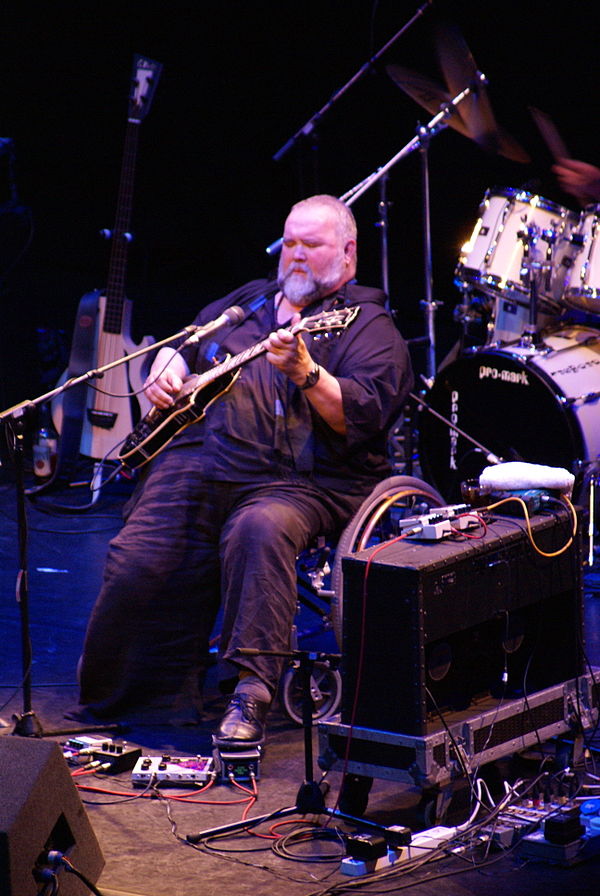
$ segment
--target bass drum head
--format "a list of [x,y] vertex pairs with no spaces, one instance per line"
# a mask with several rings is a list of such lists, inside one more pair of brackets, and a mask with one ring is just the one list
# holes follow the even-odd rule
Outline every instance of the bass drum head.
[[[586,457],[580,425],[572,409],[561,401],[562,394],[553,380],[536,362],[535,358],[520,357],[506,349],[486,349],[458,358],[438,373],[433,386],[425,399],[430,407],[503,461],[521,461],[565,468],[573,472],[577,460]],[[420,413],[419,428],[420,462],[424,478],[433,484],[449,503],[461,500],[460,483],[467,479],[477,478],[490,461],[483,450],[474,445],[423,407]]]

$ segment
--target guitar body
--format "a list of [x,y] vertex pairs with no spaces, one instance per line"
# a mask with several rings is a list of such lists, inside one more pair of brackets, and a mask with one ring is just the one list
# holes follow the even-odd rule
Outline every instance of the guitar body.
[[[230,389],[241,372],[239,368],[234,371],[228,371],[188,392],[184,387],[172,406],[166,409],[160,409],[153,407],[137,425],[126,440],[119,454],[121,462],[132,470],[144,465],[163,449],[175,436],[193,423],[203,419],[209,406],[218,398]],[[199,377],[193,376],[186,379],[186,384],[192,384],[199,381]]]
[[[129,435],[118,454],[122,464],[132,470],[136,469],[145,464],[170,442],[173,437],[192,423],[202,418],[210,405],[233,385],[242,367],[267,350],[267,345],[264,340],[251,346],[233,357],[229,357],[203,373],[187,377],[172,406],[163,410],[153,407]],[[293,334],[307,332],[315,334],[340,332],[349,326],[360,311],[359,306],[341,308],[302,319],[290,329]]]

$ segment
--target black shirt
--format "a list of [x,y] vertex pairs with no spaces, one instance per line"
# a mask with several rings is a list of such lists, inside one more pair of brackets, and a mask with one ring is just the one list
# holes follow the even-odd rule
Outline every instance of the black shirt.
[[[317,485],[354,494],[368,493],[373,484],[390,473],[385,449],[387,429],[398,418],[413,380],[407,347],[386,309],[384,293],[349,283],[336,294],[312,304],[303,311],[303,318],[344,305],[359,306],[358,317],[344,330],[324,336],[302,334],[312,358],[340,381],[347,434],[336,434],[312,408],[307,396],[260,353],[241,366],[235,383],[208,406],[203,420],[193,424],[171,443],[170,450],[193,445],[194,466],[210,479],[244,482],[264,482],[274,479],[308,478]],[[245,313],[244,320],[181,350],[191,371],[200,373],[228,356],[234,356],[261,342],[277,326],[274,305],[276,285],[266,279],[251,282],[202,310],[194,323],[206,324],[232,305],[240,305]]]

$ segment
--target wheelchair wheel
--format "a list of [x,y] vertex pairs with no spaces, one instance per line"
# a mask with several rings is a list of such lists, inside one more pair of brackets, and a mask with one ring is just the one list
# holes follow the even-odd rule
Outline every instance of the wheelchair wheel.
[[342,646],[343,604],[343,585],[342,562],[343,558],[394,537],[398,534],[398,520],[426,513],[430,508],[445,506],[446,502],[434,488],[416,477],[398,475],[390,477],[378,484],[356,512],[342,533],[337,545],[331,574],[332,606],[332,619],[337,642]]
[[[338,709],[341,699],[341,677],[338,669],[333,669],[325,663],[315,662],[311,676],[310,686],[313,705],[313,722],[332,716]],[[286,712],[294,722],[300,725],[303,723],[302,711],[303,707],[303,696],[302,681],[299,663],[294,663],[285,670],[282,676],[280,688],[280,694]]]

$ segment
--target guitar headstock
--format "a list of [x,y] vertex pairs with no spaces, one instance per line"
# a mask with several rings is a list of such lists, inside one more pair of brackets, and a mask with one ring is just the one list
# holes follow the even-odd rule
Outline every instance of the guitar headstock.
[[157,62],[137,54],[134,58],[132,74],[132,83],[129,100],[129,119],[135,122],[141,122],[150,108],[163,66]]
[[290,329],[295,334],[300,332],[319,333],[328,333],[345,329],[354,321],[360,310],[360,306],[355,306],[351,307],[344,307],[304,318]]

